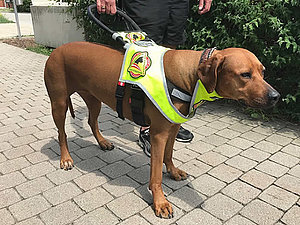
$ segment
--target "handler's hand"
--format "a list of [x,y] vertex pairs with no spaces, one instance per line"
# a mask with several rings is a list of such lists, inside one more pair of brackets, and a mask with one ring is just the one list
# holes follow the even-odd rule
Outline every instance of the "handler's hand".
[[211,7],[212,0],[200,0],[199,2],[199,6],[198,13],[201,15],[209,11]]
[[116,14],[116,0],[97,0],[97,9],[99,14],[104,13],[113,15]]

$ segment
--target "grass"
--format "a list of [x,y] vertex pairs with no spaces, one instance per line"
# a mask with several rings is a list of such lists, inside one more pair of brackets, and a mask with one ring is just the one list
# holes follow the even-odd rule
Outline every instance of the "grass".
[[38,45],[34,47],[27,47],[26,49],[33,52],[49,56],[53,50],[54,49],[50,48],[40,45]]
[[14,23],[14,22],[7,19],[0,13],[0,24],[3,23]]

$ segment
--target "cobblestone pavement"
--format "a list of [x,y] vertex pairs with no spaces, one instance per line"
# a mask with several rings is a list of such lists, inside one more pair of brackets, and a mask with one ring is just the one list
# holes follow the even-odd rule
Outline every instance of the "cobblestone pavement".
[[183,125],[194,132],[195,138],[191,144],[175,143],[174,157],[176,165],[185,170],[191,175],[188,180],[177,182],[172,180],[164,173],[163,187],[169,201],[174,205],[175,217],[170,220],[160,219],[155,216],[151,207],[151,197],[146,189],[149,177],[149,159],[143,153],[137,144],[138,128],[128,121],[122,121],[116,117],[116,113],[104,106],[100,116],[100,128],[108,139],[115,143],[116,149],[109,151],[102,151],[97,145],[87,124],[87,108],[78,96],[72,96],[77,119],[71,119],[69,112],[66,126],[70,150],[76,166],[72,171],[59,170],[59,147],[57,141],[57,132],[51,116],[49,100],[43,83],[43,68],[47,57],[4,44],[0,43],[0,216],[0,224],[56,224],[175,224],[230,225],[277,224],[300,225],[300,136],[299,127],[281,121],[269,122],[253,121],[230,106],[218,102],[204,105],[194,119]]

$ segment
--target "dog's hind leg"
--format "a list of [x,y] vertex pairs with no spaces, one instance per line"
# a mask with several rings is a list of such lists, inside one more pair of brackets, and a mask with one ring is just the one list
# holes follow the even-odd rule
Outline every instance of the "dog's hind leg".
[[88,108],[89,112],[89,117],[88,122],[91,128],[93,134],[101,148],[101,149],[106,150],[112,150],[114,147],[114,145],[105,139],[101,134],[99,130],[98,123],[98,121],[97,121],[101,108],[101,102],[96,98],[92,95],[86,92],[79,92],[79,95],[82,97],[86,104]]

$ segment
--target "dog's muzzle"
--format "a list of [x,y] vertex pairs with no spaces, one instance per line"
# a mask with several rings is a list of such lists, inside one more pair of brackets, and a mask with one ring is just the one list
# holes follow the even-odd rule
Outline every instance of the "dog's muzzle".
[[280,98],[280,94],[274,89],[270,87],[267,94],[268,104],[267,102],[268,107],[272,107],[275,106],[275,105],[278,101]]

